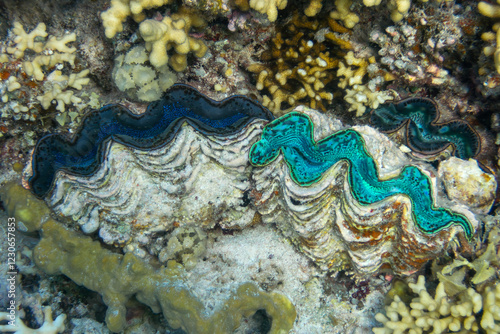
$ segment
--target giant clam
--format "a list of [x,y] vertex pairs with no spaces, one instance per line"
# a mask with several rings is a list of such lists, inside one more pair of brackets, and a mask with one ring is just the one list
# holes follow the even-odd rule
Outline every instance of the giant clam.
[[[353,267],[360,273],[371,273],[384,265],[401,274],[409,274],[419,269],[427,260],[435,257],[446,248],[450,240],[463,231],[470,238],[478,223],[465,206],[454,206],[452,210],[439,208],[452,206],[440,191],[440,183],[432,166],[410,160],[386,136],[367,126],[343,131],[354,135],[367,155],[364,159],[371,162],[376,182],[387,184],[398,179],[416,177],[419,181],[406,186],[391,185],[388,194],[379,194],[369,201],[364,201],[349,183],[367,181],[351,173],[348,161],[344,158],[323,169],[309,182],[301,182],[294,173],[294,165],[302,162],[283,158],[281,147],[274,147],[274,156],[259,167],[252,167],[249,160],[252,146],[278,123],[293,122],[309,117],[316,126],[313,135],[316,142],[344,128],[340,122],[305,107],[295,109],[304,114],[292,113],[270,123],[274,117],[265,109],[244,97],[233,97],[220,102],[215,102],[185,86],[174,86],[161,101],[149,107],[145,117],[159,105],[164,113],[181,110],[176,117],[168,117],[174,125],[152,133],[143,127],[134,130],[133,117],[125,123],[132,129],[126,135],[143,138],[146,130],[147,141],[157,144],[142,146],[114,134],[121,125],[107,123],[96,144],[85,152],[102,152],[97,163],[85,173],[63,168],[54,171],[54,180],[44,199],[55,212],[78,222],[86,234],[99,230],[100,238],[109,243],[133,242],[139,246],[146,244],[155,233],[179,226],[197,226],[208,230],[217,225],[227,228],[244,228],[255,222],[254,215],[259,212],[264,223],[273,223],[306,254],[325,270]],[[33,159],[34,175],[30,181],[37,180],[39,151],[35,150]],[[225,119],[214,127],[206,120],[212,116]],[[418,196],[414,188],[423,182],[425,187]],[[438,216],[447,218],[446,222],[431,221]],[[84,167],[97,160],[82,159]],[[193,104],[183,94],[197,97]],[[423,200],[427,209],[422,210],[419,200]],[[202,110],[210,107],[213,114]],[[43,138],[36,148],[43,147]],[[401,176],[409,171],[411,175]]]

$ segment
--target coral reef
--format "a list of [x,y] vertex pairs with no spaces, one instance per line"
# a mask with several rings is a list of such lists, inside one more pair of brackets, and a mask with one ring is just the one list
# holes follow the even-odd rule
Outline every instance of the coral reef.
[[123,22],[131,15],[136,22],[144,21],[145,17],[143,10],[162,6],[169,3],[171,0],[111,0],[111,7],[100,14],[103,21],[103,25],[105,28],[105,33],[108,38],[112,38],[119,32],[123,31]]
[[313,140],[313,124],[308,116],[300,113],[292,112],[273,121],[264,128],[261,139],[252,146],[249,159],[252,165],[262,167],[267,165],[276,160],[281,152],[289,168],[292,179],[301,186],[309,186],[319,181],[330,167],[343,160],[349,162],[348,173],[349,187],[355,200],[362,205],[370,205],[397,194],[404,194],[410,199],[412,208],[412,219],[424,233],[436,233],[455,224],[460,225],[468,238],[472,238],[473,231],[471,223],[464,216],[441,208],[435,210],[430,179],[415,166],[405,166],[399,175],[393,178],[380,181],[375,162],[366,149],[365,142],[359,133],[351,129],[338,132],[327,137],[318,142]]
[[275,293],[262,292],[252,283],[243,284],[233,294],[222,308],[210,317],[202,317],[203,306],[183,284],[184,269],[174,261],[169,262],[167,267],[155,268],[141,259],[130,253],[123,255],[114,253],[100,246],[98,242],[70,230],[46,215],[50,212],[45,204],[19,185],[11,183],[2,188],[1,197],[9,215],[24,223],[28,231],[42,230],[42,238],[34,250],[34,260],[37,266],[49,274],[64,274],[77,283],[100,293],[108,307],[106,314],[106,322],[109,329],[114,332],[122,331],[126,323],[126,302],[133,296],[156,312],[162,311],[170,326],[182,329],[191,333],[230,333],[236,328],[242,317],[248,317],[263,308],[272,320],[270,333],[286,333],[292,328],[296,315],[295,308],[285,296]]
[[[262,104],[278,115],[297,105],[307,103],[311,108],[320,109],[326,112],[327,105],[333,101],[336,82],[345,92],[344,98],[350,106],[349,111],[355,110],[358,116],[362,115],[367,107],[376,108],[382,103],[393,98],[391,94],[381,89],[384,82],[391,77],[377,68],[373,71],[370,67],[375,61],[374,57],[365,58],[354,54],[350,36],[352,31],[339,24],[336,19],[356,20],[343,15],[343,11],[333,13],[329,18],[318,20],[311,20],[307,18],[302,18],[297,14],[272,38],[269,52],[262,53],[261,59],[262,63],[255,63],[248,66],[248,70],[257,75],[256,89],[265,92]],[[348,27],[354,25],[349,23]]]
[[499,228],[495,227],[489,233],[487,242],[488,246],[474,254],[472,262],[459,255],[452,262],[441,266],[436,259],[431,266],[434,277],[438,278],[440,284],[426,284],[425,276],[419,276],[416,284],[408,283],[408,290],[404,283],[395,284],[387,296],[391,303],[385,306],[385,315],[381,313],[376,315],[376,319],[383,324],[383,328],[375,328],[373,332],[377,334],[390,333],[476,333],[480,332],[491,333],[500,333],[500,285],[498,281],[498,271],[500,263],[500,251],[496,251],[500,243],[500,237]]
[[[165,15],[162,20],[152,19],[147,19],[143,11],[145,9],[160,7],[171,2],[168,0],[113,0],[109,9],[101,13],[101,16],[107,37],[112,38],[119,32],[123,31],[123,23],[128,16],[132,16],[136,22],[140,22],[138,34],[142,37],[145,42],[145,47],[148,52],[149,61],[151,65],[161,72],[161,68],[168,63],[175,71],[180,72],[186,70],[187,66],[187,57],[188,53],[193,53],[197,57],[203,57],[208,49],[204,42],[189,35],[191,28],[205,28],[207,24],[204,18],[194,9],[183,6],[175,13],[171,15]],[[168,52],[171,48],[173,50],[171,55],[169,56]]]
[[4,82],[0,83],[0,95],[4,105],[1,109],[2,118],[12,118],[16,120],[25,120],[34,121],[41,116],[42,112],[51,108],[55,103],[58,114],[55,118],[60,125],[66,124],[69,120],[74,121],[76,117],[81,117],[80,111],[88,105],[81,93],[79,98],[75,93],[82,90],[83,86],[88,85],[90,80],[87,76],[90,70],[76,70],[75,61],[76,57],[75,52],[77,48],[66,45],[76,40],[76,33],[68,33],[59,38],[47,34],[45,23],[39,23],[31,32],[27,33],[21,23],[15,21],[13,31],[14,36],[12,45],[6,48],[6,53],[0,55],[0,70],[3,74]]
[[50,191],[57,170],[63,170],[70,174],[89,175],[94,174],[104,159],[107,142],[112,139],[116,142],[144,150],[162,147],[171,142],[185,121],[205,135],[229,136],[239,131],[255,119],[265,119],[269,120],[273,118],[269,112],[251,100],[243,97],[233,97],[220,102],[213,101],[202,95],[189,86],[179,84],[171,88],[162,99],[150,104],[147,111],[139,116],[133,114],[121,106],[107,106],[98,111],[87,115],[83,121],[79,134],[71,143],[57,135],[47,136],[37,144],[33,157],[33,174],[29,181],[31,190],[39,197],[43,197]]
[[263,14],[267,14],[269,21],[273,22],[277,20],[278,9],[284,9],[287,4],[287,0],[268,0],[270,1],[262,0],[249,0],[249,6],[254,9]]
[[[59,315],[54,321],[52,318],[52,311],[50,307],[45,307],[43,311],[44,311],[44,322],[41,327],[36,329],[32,329],[26,326],[18,316],[13,323],[13,325],[8,324],[6,325],[0,325],[0,331],[3,333],[24,334],[53,334],[62,333],[65,329],[64,323],[66,319],[66,315],[64,314]],[[5,321],[10,319],[8,312],[0,312],[0,321]]]
[[390,133],[394,132],[404,127],[406,128],[406,143],[410,148],[418,153],[426,155],[434,155],[443,151],[452,144],[457,157],[464,159],[468,159],[475,156],[480,152],[481,146],[481,141],[477,132],[466,122],[462,120],[454,120],[443,123],[436,123],[440,117],[438,108],[435,102],[429,99],[419,98],[412,98],[400,101],[396,104],[390,104],[384,105],[372,111],[370,121],[373,125],[383,132]]

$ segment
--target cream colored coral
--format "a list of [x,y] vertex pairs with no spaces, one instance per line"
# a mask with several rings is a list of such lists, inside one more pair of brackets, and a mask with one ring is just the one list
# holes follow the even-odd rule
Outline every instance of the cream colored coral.
[[276,21],[278,13],[278,9],[283,10],[287,4],[287,0],[250,0],[249,5],[250,7],[263,14],[267,14],[269,21],[273,22]]
[[[500,23],[498,22],[493,25],[493,32],[487,32],[482,34],[481,37],[484,41],[494,42],[494,46],[488,46],[483,49],[483,53],[487,56],[493,55],[496,72],[500,74]],[[492,18],[500,18],[500,6],[492,4],[483,1],[478,4],[478,9],[479,13],[485,16]],[[497,0],[497,4],[500,4],[500,0]]]
[[342,21],[346,27],[350,29],[354,27],[359,21],[359,17],[353,12],[351,12],[350,8],[352,4],[352,0],[335,0],[336,10],[330,13],[330,18]]
[[[202,18],[191,11],[181,9],[179,13],[171,17],[165,16],[162,21],[152,20],[146,20],[141,23],[139,27],[139,31],[142,37],[146,42],[146,48],[150,53],[149,58],[150,62],[154,67],[159,68],[168,63],[175,71],[179,72],[184,71],[187,67],[187,54],[192,51],[196,57],[201,57],[205,55],[207,48],[203,42],[188,35],[191,26],[199,27],[203,27],[207,24]],[[167,50],[174,48],[175,53],[169,58]]]
[[[64,314],[59,315],[54,321],[52,318],[52,311],[50,307],[43,307],[44,317],[44,323],[40,328],[36,329],[32,329],[26,326],[18,316],[15,319],[14,325],[0,325],[0,332],[4,333],[25,334],[55,334],[63,332],[65,328],[64,322],[67,316]],[[10,321],[11,319],[7,312],[0,312],[0,321]]]
[[8,87],[7,85],[7,90],[10,92],[14,91],[20,88],[21,86],[22,85],[18,82],[16,77],[15,76],[11,76],[7,79]]
[[391,19],[395,22],[401,21],[403,18],[408,12],[410,8],[411,2],[410,0],[389,0],[388,7],[388,8],[391,12]]
[[361,117],[366,111],[367,107],[374,109],[378,108],[382,104],[389,100],[392,100],[394,97],[387,92],[383,91],[373,92],[368,88],[364,85],[354,85],[351,89],[347,89],[345,94],[344,100],[350,104],[348,111],[356,111],[356,116]]
[[11,54],[17,59],[23,57],[26,49],[30,49],[38,53],[43,50],[43,42],[35,41],[37,37],[47,37],[46,27],[43,22],[38,24],[30,33],[26,33],[22,24],[17,21],[13,23],[14,27],[12,30],[16,37],[13,39],[17,46],[7,48],[7,53]]
[[123,31],[123,23],[127,18],[128,16],[132,16],[136,22],[140,22],[144,20],[145,16],[142,10],[147,9],[156,8],[162,6],[171,2],[171,0],[111,0],[111,7],[107,10],[101,13],[101,16],[105,30],[106,37],[112,38],[119,32]]
[[311,0],[309,6],[304,10],[304,14],[307,16],[311,17],[316,15],[321,11],[322,5],[322,0]]
[[66,62],[74,66],[74,62],[76,57],[74,54],[64,53],[55,53],[51,55],[39,55],[35,57],[32,61],[27,61],[23,62],[23,67],[25,71],[29,76],[33,76],[37,81],[43,81],[45,75],[41,67],[52,67],[60,63]]
[[76,49],[75,47],[69,47],[65,44],[76,41],[76,34],[74,33],[68,33],[70,34],[66,34],[60,38],[56,38],[55,36],[50,36],[48,41],[47,41],[43,47],[44,51],[45,50],[49,49],[64,53],[73,53],[77,50]]
[[469,333],[477,333],[481,327],[488,334],[500,333],[500,290],[500,284],[497,283],[495,287],[486,288],[484,292],[480,294],[472,288],[468,288],[456,298],[450,298],[445,291],[443,282],[438,284],[434,297],[429,294],[425,286],[425,276],[419,276],[416,284],[409,284],[410,289],[419,296],[412,299],[408,307],[396,294],[392,303],[386,307],[386,315],[379,313],[375,316],[376,320],[382,323],[384,327],[372,329],[375,334],[405,333],[419,334],[424,333],[432,333],[436,334],[452,332]]
[[168,64],[158,68],[153,68],[145,62],[150,58],[144,46],[140,45],[133,48],[125,55],[118,56],[115,60],[115,66],[112,75],[117,86],[121,91],[126,92],[129,97],[148,102],[158,100],[166,89],[167,89],[176,82],[176,75],[170,70]]

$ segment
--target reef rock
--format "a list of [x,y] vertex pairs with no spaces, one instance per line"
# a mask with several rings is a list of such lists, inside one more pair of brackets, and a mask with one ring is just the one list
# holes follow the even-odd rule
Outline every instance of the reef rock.
[[482,171],[478,165],[477,161],[472,159],[464,160],[453,157],[450,158],[440,163],[438,173],[443,182],[447,194],[450,199],[459,203],[467,206],[474,212],[478,214],[487,214],[490,210],[495,201],[497,185],[494,175]]

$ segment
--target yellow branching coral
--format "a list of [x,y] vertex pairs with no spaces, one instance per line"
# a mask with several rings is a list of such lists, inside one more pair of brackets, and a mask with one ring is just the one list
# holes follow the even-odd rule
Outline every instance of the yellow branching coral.
[[71,230],[49,217],[50,212],[44,202],[35,198],[29,191],[14,183],[10,183],[0,189],[0,196],[9,215],[16,218],[24,231],[42,230],[42,239],[33,251],[34,261],[37,267],[49,274],[64,274],[75,282],[101,294],[104,302],[108,307],[106,314],[106,323],[109,329],[114,332],[122,331],[126,324],[126,302],[134,296],[140,302],[147,305],[156,313],[161,311],[171,327],[180,328],[189,333],[232,333],[238,326],[242,318],[250,316],[262,308],[273,321],[269,333],[288,333],[294,324],[296,313],[295,308],[287,298],[281,294],[264,292],[251,282],[240,285],[219,311],[214,312],[210,317],[204,316],[205,306],[190,291],[184,283],[184,268],[173,260],[165,267],[156,268],[131,253],[119,254],[102,247],[99,242]]
[[359,17],[353,12],[351,12],[350,7],[352,4],[352,0],[335,0],[336,10],[331,12],[330,15],[331,19],[341,20],[346,28],[352,29],[359,21]]
[[[483,49],[484,54],[487,56],[493,55],[494,62],[496,71],[500,74],[500,22],[498,22],[493,25],[493,32],[487,32],[482,34],[481,38],[485,41],[493,43],[493,46],[488,46]],[[479,13],[485,16],[492,18],[500,18],[500,1],[497,1],[498,5],[492,4],[482,1],[478,5],[478,9]]]
[[374,334],[409,333],[445,333],[456,332],[473,334],[478,333],[480,328],[491,334],[500,333],[500,282],[491,287],[486,287],[481,294],[472,288],[469,288],[455,298],[450,298],[446,292],[443,283],[438,284],[434,297],[426,290],[424,276],[419,276],[417,284],[409,284],[410,289],[417,295],[409,304],[404,303],[399,296],[395,295],[391,304],[386,307],[386,314],[378,313],[375,318],[385,326],[373,329]]
[[[189,31],[192,26],[199,28],[206,26],[206,22],[198,15],[194,12],[181,7],[179,12],[171,17],[167,16],[161,21],[151,19],[143,21],[138,28],[141,35],[146,42],[146,49],[150,52],[149,59],[151,64],[156,68],[160,68],[168,62],[173,69],[178,72],[184,71],[187,67],[187,53],[192,52],[198,57],[204,56],[207,50],[206,45],[201,41],[189,36]],[[167,50],[174,48],[175,53],[169,58]]]
[[108,38],[112,38],[119,32],[123,31],[123,22],[131,15],[136,22],[142,22],[145,18],[143,11],[145,9],[156,8],[162,6],[171,2],[171,0],[111,0],[111,7],[107,10],[101,13],[101,17],[103,21],[103,25],[105,28],[105,33]]
[[[343,55],[342,49],[347,49],[351,48],[350,42],[344,38],[346,34],[338,33],[338,27],[334,25],[332,19],[325,20],[322,24],[315,20],[302,19],[297,13],[288,24],[272,39],[271,50],[262,56],[262,60],[268,61],[270,65],[254,64],[248,67],[249,71],[257,74],[257,89],[265,91],[271,96],[264,95],[263,104],[277,114],[282,113],[284,108],[283,104],[293,107],[307,100],[310,107],[325,110],[325,104],[333,100],[333,94],[325,87],[336,78],[335,71],[339,64],[339,57],[333,57],[334,52]],[[319,43],[315,38],[315,34],[318,30],[326,28],[333,24],[336,29],[326,33],[323,40]]]
[[[32,96],[32,101],[39,101],[42,108],[48,110],[53,104],[57,103],[56,109],[61,112],[66,112],[66,105],[78,105],[78,109],[83,109],[85,105],[80,98],[74,95],[75,91],[68,89],[82,90],[83,86],[88,85],[91,81],[87,76],[90,70],[84,70],[77,73],[73,72],[76,56],[76,47],[67,44],[76,41],[76,33],[67,33],[60,37],[50,36],[46,33],[46,27],[45,23],[40,23],[29,33],[25,31],[23,25],[18,22],[14,22],[12,31],[15,36],[13,40],[16,45],[6,48],[7,54],[0,55],[0,63],[10,63],[18,60],[22,60],[22,67],[9,77],[8,93],[29,88],[41,88],[28,96]],[[16,116],[22,114],[25,119],[35,120],[35,116],[39,108],[33,108],[34,103],[26,103],[18,108],[17,101],[22,94],[4,94],[1,101],[5,103],[11,101],[11,108]],[[65,125],[66,114],[60,114],[55,118],[61,125]],[[75,118],[79,113],[73,112]],[[66,76],[62,71],[66,72]]]
[[287,0],[249,0],[249,6],[259,12],[263,14],[267,14],[269,21],[273,22],[276,21],[278,13],[278,9],[284,9],[287,4]]
[[[416,284],[408,284],[409,289],[416,295],[413,299],[405,290],[404,283],[394,285],[388,295],[392,300],[391,304],[385,307],[386,314],[377,314],[375,318],[385,326],[373,330],[375,334],[406,333],[455,333],[470,334],[482,332],[490,334],[500,334],[500,285],[498,281],[497,271],[500,264],[500,250],[496,251],[500,240],[500,228],[494,228],[489,232],[488,245],[485,251],[471,262],[459,256],[451,263],[443,267],[434,262],[432,268],[440,282],[437,286],[433,297],[427,289],[424,276],[419,276]],[[465,280],[466,275],[472,278],[469,280]]]
[[376,62],[373,56],[367,60],[362,58],[356,58],[351,50],[344,58],[347,66],[341,61],[336,75],[340,78],[338,87],[345,89],[345,93],[344,100],[350,104],[349,111],[356,111],[356,115],[359,117],[363,115],[368,107],[375,109],[388,100],[392,100],[394,97],[387,92],[370,89],[367,85],[363,84],[363,79],[367,73],[368,65]]

